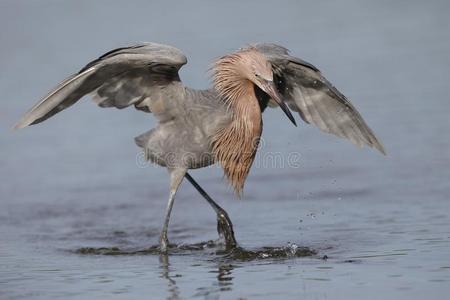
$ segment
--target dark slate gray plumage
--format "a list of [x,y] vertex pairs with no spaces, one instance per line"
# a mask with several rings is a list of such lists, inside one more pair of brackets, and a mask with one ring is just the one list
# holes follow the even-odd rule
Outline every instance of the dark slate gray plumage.
[[[227,246],[232,247],[236,245],[231,222],[226,212],[212,200],[187,172],[187,170],[207,166],[215,162],[212,146],[213,137],[221,130],[233,123],[233,114],[224,100],[214,88],[206,90],[194,90],[183,85],[178,74],[179,69],[188,62],[185,56],[179,49],[170,46],[153,43],[146,43],[133,46],[115,49],[89,63],[77,73],[63,81],[51,92],[25,114],[15,127],[20,128],[39,123],[74,104],[84,96],[90,94],[100,107],[113,107],[122,109],[133,105],[136,109],[151,113],[159,120],[157,127],[135,138],[138,146],[143,148],[148,159],[168,169],[170,174],[170,194],[163,228],[160,239],[161,251],[166,252],[168,247],[167,230],[171,211],[176,192],[183,178],[186,177],[208,202],[217,213],[219,234],[225,237]],[[253,46],[270,62],[274,77],[274,82],[269,79],[266,83],[276,87],[283,96],[291,109],[298,112],[304,121],[315,125],[322,130],[348,139],[359,146],[366,145],[373,147],[384,153],[384,148],[347,98],[343,95],[324,78],[315,66],[298,58],[291,56],[286,48],[273,44],[257,44]],[[270,99],[267,93],[254,85],[255,93],[261,112],[265,109]],[[290,113],[285,111],[292,120]]]
[[298,58],[291,56],[286,48],[275,44],[264,43],[254,45],[254,47],[264,54],[272,65],[274,76],[278,89],[291,109],[298,112],[301,117],[304,121],[315,125],[323,131],[348,139],[361,148],[364,144],[377,149],[385,155],[385,151],[383,146],[372,131],[367,125],[359,113],[345,96],[336,89],[321,73],[315,66]]

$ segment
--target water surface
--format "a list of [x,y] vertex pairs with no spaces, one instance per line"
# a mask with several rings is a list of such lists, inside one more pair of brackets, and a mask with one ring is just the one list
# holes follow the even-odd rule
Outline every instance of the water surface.
[[[210,299],[445,299],[450,291],[450,216],[449,201],[450,155],[449,120],[450,10],[447,1],[380,1],[374,2],[348,1],[312,3],[302,2],[225,1],[214,5],[208,1],[150,3],[146,1],[135,1],[125,4],[118,1],[0,1],[0,96],[2,107],[0,111],[0,299],[92,299],[101,297],[115,299],[183,299],[187,298]],[[183,50],[190,61],[181,71],[183,81],[193,87],[202,88],[208,86],[207,67],[214,58],[251,42],[268,41],[280,43],[302,58],[315,64],[355,105],[385,145],[388,153],[387,158],[369,149],[358,149],[348,142],[322,133],[298,119],[299,128],[293,127],[280,111],[271,110],[264,114],[264,140],[241,200],[236,199],[217,167],[191,172],[201,185],[226,209],[234,222],[236,235],[243,253],[230,253],[214,242],[217,238],[214,212],[186,181],[180,189],[171,220],[169,238],[175,245],[168,256],[160,256],[155,250],[166,204],[168,181],[165,169],[139,163],[139,152],[132,138],[154,126],[153,116],[132,110],[97,109],[88,99],[40,125],[16,132],[9,130],[21,114],[60,80],[109,49],[141,41],[151,41],[171,44]],[[285,159],[272,164],[266,158],[275,156],[286,159],[292,153],[298,154],[295,166],[287,166]]]

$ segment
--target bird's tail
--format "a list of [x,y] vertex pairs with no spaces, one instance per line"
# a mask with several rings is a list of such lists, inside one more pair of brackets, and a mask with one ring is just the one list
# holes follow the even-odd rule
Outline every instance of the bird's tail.
[[[30,109],[20,120],[13,129],[17,129],[42,122],[50,117],[72,105],[80,99],[86,94],[86,90],[95,90],[98,86],[87,87],[85,83],[87,78],[89,77],[94,70],[94,68],[89,68],[79,73],[75,74],[63,81],[53,90],[39,102]],[[83,92],[80,91],[80,87],[82,87]]]

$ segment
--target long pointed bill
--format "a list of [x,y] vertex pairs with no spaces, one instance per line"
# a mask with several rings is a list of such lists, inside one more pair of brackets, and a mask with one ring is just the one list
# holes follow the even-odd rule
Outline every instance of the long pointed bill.
[[281,98],[273,82],[271,81],[266,81],[261,84],[260,88],[272,98],[280,107],[286,115],[295,126],[297,126],[296,122],[289,109],[282,99]]

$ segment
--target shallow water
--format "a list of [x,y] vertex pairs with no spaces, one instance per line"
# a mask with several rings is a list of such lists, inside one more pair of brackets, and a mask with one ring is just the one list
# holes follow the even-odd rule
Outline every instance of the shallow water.
[[[41,2],[0,1],[0,66],[0,92],[2,105],[0,115],[0,299],[92,299],[98,297],[121,299],[162,298],[241,299],[445,299],[450,291],[450,156],[448,83],[450,78],[449,4],[445,1],[398,1],[315,3],[287,2],[283,5],[258,1],[242,3],[228,1],[212,6],[209,2],[149,4],[145,1],[135,1],[132,6],[110,1]],[[15,132],[9,130],[20,115],[60,80],[103,52],[137,41],[155,41],[176,45],[188,55],[189,62],[181,72],[182,80],[193,87],[206,87],[208,80],[205,71],[213,58],[253,41],[274,41],[286,46],[295,54],[317,65],[332,82],[350,98],[385,145],[388,157],[367,149],[362,150],[302,123],[295,129],[279,111],[268,111],[264,116],[264,140],[241,200],[236,198],[223,180],[221,170],[213,167],[191,173],[199,182],[230,214],[241,249],[226,251],[217,239],[215,215],[207,204],[186,181],[180,189],[171,220],[169,238],[172,244],[168,256],[160,256],[156,247],[166,203],[168,182],[165,170],[142,163],[132,138],[155,125],[151,115],[129,110],[98,109],[86,100],[41,125]],[[295,163],[287,163],[294,153]]]

